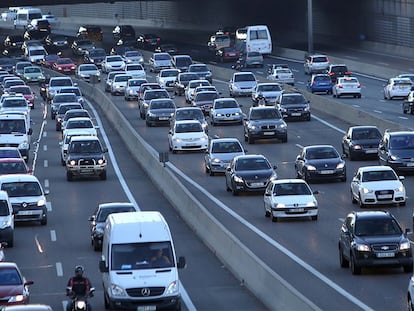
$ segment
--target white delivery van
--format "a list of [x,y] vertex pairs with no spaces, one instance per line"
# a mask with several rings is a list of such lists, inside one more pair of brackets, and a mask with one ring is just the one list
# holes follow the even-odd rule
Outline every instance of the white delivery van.
[[102,258],[99,264],[103,277],[105,307],[111,309],[157,310],[162,309],[181,310],[181,298],[179,288],[179,279],[177,269],[185,267],[185,257],[180,257],[177,263],[172,237],[168,225],[161,213],[154,211],[132,212],[111,214],[107,217],[104,233],[102,249]]
[[26,29],[26,27],[30,24],[33,19],[42,19],[42,12],[39,8],[35,8],[27,7],[25,8],[21,8],[17,10],[16,15],[14,22],[14,27],[17,28],[21,28]]
[[0,114],[0,147],[8,146],[9,147],[17,147],[19,150],[22,156],[27,162],[29,158],[29,154],[30,146],[31,139],[32,129],[27,127],[27,123],[26,116],[21,114]]
[[262,54],[272,54],[272,40],[270,32],[266,25],[253,25],[240,28],[236,30],[236,41],[235,45],[241,50],[248,52],[259,52]]

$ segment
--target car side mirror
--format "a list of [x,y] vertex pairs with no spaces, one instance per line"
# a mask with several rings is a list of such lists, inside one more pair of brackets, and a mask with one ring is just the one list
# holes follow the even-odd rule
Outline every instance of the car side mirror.
[[411,233],[411,229],[410,228],[406,228],[405,231],[406,234]]
[[99,269],[101,273],[105,273],[109,272],[109,269],[110,268],[106,267],[105,261],[104,260],[100,260],[99,263]]
[[320,191],[317,190],[313,191],[313,194],[319,194],[319,192]]
[[27,132],[28,135],[32,135],[33,131],[32,128],[29,128],[29,130]]
[[277,169],[277,165],[273,165],[273,169],[276,170]]
[[102,147],[102,152],[105,153],[109,152],[108,151],[108,148],[104,147],[103,149]]
[[399,180],[401,181],[405,180],[405,176],[398,176]]
[[49,189],[45,189],[47,190],[44,190],[44,195],[49,195],[50,193]]
[[180,256],[177,263],[177,267],[178,269],[182,269],[186,267],[186,261],[184,256]]

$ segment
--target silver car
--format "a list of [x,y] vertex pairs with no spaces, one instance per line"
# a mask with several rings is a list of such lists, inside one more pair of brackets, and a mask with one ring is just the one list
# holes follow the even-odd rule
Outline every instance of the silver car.
[[207,151],[205,157],[205,172],[212,176],[216,173],[224,173],[226,169],[229,165],[232,159],[236,156],[245,154],[245,151],[239,140],[235,138],[217,138],[211,140]]
[[150,58],[149,63],[150,71],[153,72],[158,72],[163,69],[167,69],[172,68],[172,60],[170,54],[166,53],[153,53],[152,57]]
[[229,82],[229,92],[231,97],[238,96],[250,96],[252,93],[257,84],[257,80],[255,76],[252,72],[235,72]]
[[274,82],[270,82],[272,83],[258,83],[256,87],[254,89],[252,95],[253,106],[257,106],[259,101],[260,95],[264,97],[267,106],[268,105],[274,105],[276,102],[278,98],[284,91],[281,84]]
[[96,76],[97,81],[100,82],[101,80],[101,72],[95,64],[82,64],[76,67],[75,76],[78,78],[88,82],[91,80],[91,76]]
[[214,100],[212,108],[210,112],[211,123],[213,126],[220,123],[234,123],[243,124],[243,114],[239,104],[234,98],[219,98]]

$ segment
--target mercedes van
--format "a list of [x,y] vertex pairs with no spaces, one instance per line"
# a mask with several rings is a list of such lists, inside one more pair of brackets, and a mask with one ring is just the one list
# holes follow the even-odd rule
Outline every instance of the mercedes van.
[[179,285],[178,268],[185,268],[185,257],[180,257],[177,263],[171,232],[168,225],[161,213],[155,211],[113,213],[107,217],[104,233],[102,248],[102,256],[99,267],[103,277],[105,308],[112,309],[155,310],[165,309],[180,310],[181,306],[181,299]]
[[26,29],[33,19],[42,19],[42,11],[38,8],[34,8],[26,7],[24,8],[20,8],[16,13],[16,17],[14,21],[14,28],[21,28]]

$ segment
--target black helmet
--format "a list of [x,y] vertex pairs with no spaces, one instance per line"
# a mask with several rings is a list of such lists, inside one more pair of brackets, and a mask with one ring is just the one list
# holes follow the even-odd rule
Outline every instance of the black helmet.
[[76,275],[78,273],[83,273],[84,271],[84,267],[80,265],[79,265],[75,267],[75,271]]

